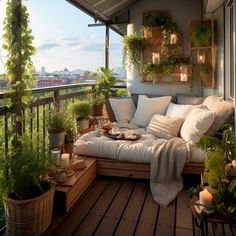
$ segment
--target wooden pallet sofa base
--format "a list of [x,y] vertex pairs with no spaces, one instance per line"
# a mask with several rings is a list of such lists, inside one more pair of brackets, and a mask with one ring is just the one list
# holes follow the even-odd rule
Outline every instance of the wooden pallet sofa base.
[[[137,163],[122,161],[112,160],[114,159],[97,158],[97,175],[107,176],[124,177],[133,178],[150,179],[150,164],[141,163]],[[184,174],[202,174],[204,171],[204,163],[200,163],[190,162],[184,166],[183,173]]]

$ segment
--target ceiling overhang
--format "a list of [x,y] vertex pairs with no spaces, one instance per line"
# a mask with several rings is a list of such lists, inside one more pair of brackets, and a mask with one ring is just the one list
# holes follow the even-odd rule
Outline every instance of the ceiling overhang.
[[95,22],[101,22],[108,26],[116,32],[121,35],[125,35],[126,33],[127,24],[130,22],[130,18],[129,11],[131,6],[135,4],[141,0],[119,0],[121,1],[113,0],[65,0],[67,1],[87,14],[94,18]]
[[214,13],[216,11],[225,4],[226,1],[224,0],[203,0],[203,3],[204,13]]

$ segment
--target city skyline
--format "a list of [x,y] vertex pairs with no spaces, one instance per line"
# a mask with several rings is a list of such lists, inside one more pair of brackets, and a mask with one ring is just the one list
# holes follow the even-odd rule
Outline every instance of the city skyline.
[[[29,1],[25,1],[30,15],[30,26],[33,32],[35,39],[33,43],[37,50],[35,55],[32,59],[37,71],[41,70],[41,67],[46,67],[49,72],[57,71],[66,68],[70,70],[80,69],[87,70],[96,71],[97,67],[104,66],[104,47],[105,27],[88,27],[88,24],[94,23],[94,20],[90,17],[64,0],[40,0],[42,1],[33,0]],[[122,67],[122,37],[110,30],[110,67]],[[0,18],[0,50],[1,60],[5,60],[6,53],[2,49],[3,20],[5,17],[5,4],[6,0],[0,0],[0,7],[1,11]],[[4,72],[3,64],[0,62],[0,74]]]

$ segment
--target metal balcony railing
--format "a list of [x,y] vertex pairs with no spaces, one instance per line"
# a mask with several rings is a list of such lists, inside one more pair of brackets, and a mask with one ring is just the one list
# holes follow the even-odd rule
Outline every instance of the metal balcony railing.
[[[76,84],[57,86],[48,87],[40,88],[35,88],[30,90],[34,98],[31,104],[28,109],[23,112],[24,113],[23,130],[29,134],[31,138],[35,135],[37,136],[37,139],[42,138],[44,146],[47,145],[47,132],[46,128],[47,126],[46,122],[48,117],[50,116],[50,112],[54,106],[60,109],[64,109],[65,111],[69,103],[81,98],[94,94],[95,90],[96,83],[79,83],[81,84]],[[8,102],[11,94],[2,92],[0,95],[0,127],[1,125],[0,134],[0,140],[4,147],[5,154],[6,154],[9,146],[9,141],[11,136],[12,124],[12,117],[7,107]]]

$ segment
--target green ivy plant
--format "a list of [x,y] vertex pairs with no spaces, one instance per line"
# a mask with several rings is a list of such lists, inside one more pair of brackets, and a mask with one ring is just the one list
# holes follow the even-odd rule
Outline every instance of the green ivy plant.
[[7,76],[10,81],[11,89],[10,93],[11,101],[9,108],[13,115],[14,119],[14,131],[17,131],[18,134],[22,134],[22,123],[23,117],[22,113],[23,109],[28,106],[31,99],[30,93],[25,90],[33,84],[32,75],[34,71],[34,67],[31,58],[35,54],[35,49],[33,45],[32,46],[33,40],[32,32],[29,26],[29,15],[26,6],[20,1],[15,1],[7,0],[6,5],[6,17],[4,21],[4,33],[3,38],[4,42],[3,47],[8,52],[8,56],[7,60],[6,65]]
[[129,35],[123,37],[123,59],[122,57],[123,65],[125,65],[129,67],[130,69],[132,65],[133,65],[135,69],[139,72],[140,72],[141,65],[141,61],[143,46],[143,42],[144,40],[142,36],[134,35],[127,36]]
[[147,79],[151,80],[156,82],[157,80],[158,74],[162,74],[167,75],[171,74],[175,69],[176,68],[181,66],[182,65],[189,65],[190,63],[190,58],[188,57],[170,57],[168,61],[162,61],[158,64],[153,64],[152,62],[148,62],[143,65],[143,73],[147,75]]
[[[178,55],[182,52],[180,52],[181,48],[181,34],[179,29],[176,23],[169,21],[169,22],[163,25],[162,28],[162,32],[163,40],[161,46],[161,52],[163,56],[169,57],[174,55]],[[173,32],[174,33],[177,35],[177,43],[175,44],[170,44],[170,36]]]

